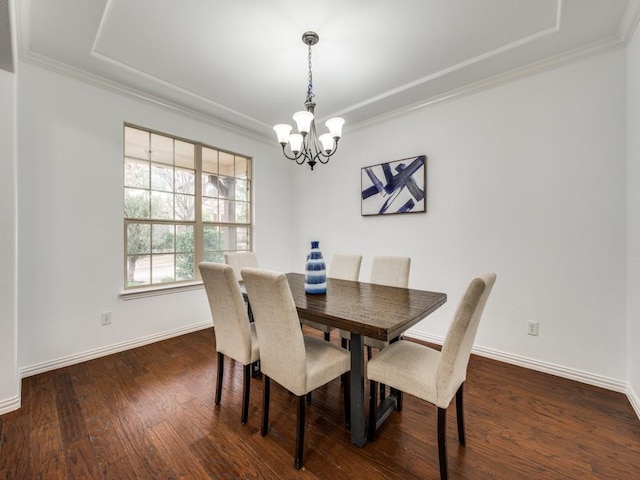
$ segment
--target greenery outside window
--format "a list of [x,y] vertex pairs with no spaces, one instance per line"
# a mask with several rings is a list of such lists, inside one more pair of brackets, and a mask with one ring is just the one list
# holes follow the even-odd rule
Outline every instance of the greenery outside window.
[[124,125],[124,217],[125,249],[125,288],[148,287],[200,280],[197,263],[202,261],[223,262],[224,251],[250,251],[252,233],[251,210],[251,161],[249,157],[225,151],[198,143],[130,125]]

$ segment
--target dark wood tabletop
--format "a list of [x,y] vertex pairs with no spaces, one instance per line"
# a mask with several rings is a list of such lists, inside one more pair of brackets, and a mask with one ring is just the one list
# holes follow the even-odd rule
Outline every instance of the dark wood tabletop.
[[286,273],[288,281],[300,317],[376,339],[388,341],[394,338],[423,319],[446,302],[447,296],[443,293],[386,286],[361,282],[333,279],[327,279],[327,294],[309,295],[304,292],[304,275],[297,273]]
[[[351,442],[361,447],[367,442],[365,407],[365,391],[364,387],[365,375],[364,336],[386,341],[392,341],[405,331],[423,319],[446,302],[448,296],[443,293],[394,287],[347,280],[327,279],[327,294],[306,294],[304,288],[305,275],[297,273],[286,274],[299,317],[351,332],[350,349],[351,360],[350,381]],[[385,399],[379,408],[379,417],[385,419],[401,400],[401,392],[392,392]]]

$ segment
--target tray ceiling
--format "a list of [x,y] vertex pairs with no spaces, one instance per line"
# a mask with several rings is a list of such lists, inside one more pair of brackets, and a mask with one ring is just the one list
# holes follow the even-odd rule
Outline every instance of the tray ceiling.
[[460,93],[607,48],[624,45],[638,20],[638,0],[402,0],[329,0],[317,1],[285,0],[257,1],[179,0],[16,0],[19,28],[18,39],[21,58],[42,63],[265,137],[273,137],[271,126],[276,123],[291,123],[291,113],[302,109],[307,85],[307,49],[300,39],[303,32],[314,29],[321,40],[313,49],[313,74],[318,116],[323,119],[338,115],[346,118],[345,130]]

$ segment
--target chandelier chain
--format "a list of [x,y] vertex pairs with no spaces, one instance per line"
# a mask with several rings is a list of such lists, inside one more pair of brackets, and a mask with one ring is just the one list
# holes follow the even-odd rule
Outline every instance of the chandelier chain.
[[312,66],[312,46],[308,44],[308,64],[309,68],[308,81],[308,88],[307,93],[306,102],[312,102],[313,97],[315,96],[313,92]]

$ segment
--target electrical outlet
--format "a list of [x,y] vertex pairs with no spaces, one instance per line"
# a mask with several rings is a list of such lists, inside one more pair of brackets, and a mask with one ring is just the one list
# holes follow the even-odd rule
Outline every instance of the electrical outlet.
[[532,321],[528,321],[527,324],[527,334],[530,335],[534,336],[538,336],[538,322]]
[[103,326],[110,325],[112,322],[112,313],[109,311],[105,312],[102,312],[101,317],[101,325]]

